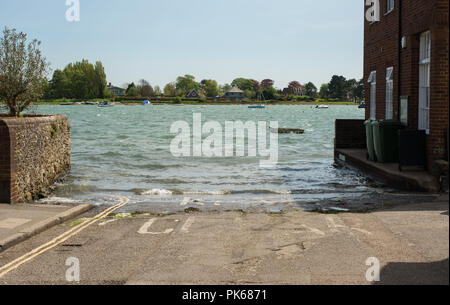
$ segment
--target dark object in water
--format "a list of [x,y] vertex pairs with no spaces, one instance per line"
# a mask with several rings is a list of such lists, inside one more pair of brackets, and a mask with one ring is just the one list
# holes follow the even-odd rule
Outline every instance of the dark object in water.
[[365,102],[364,102],[360,103],[360,104],[358,108],[361,109],[365,109]]
[[96,106],[101,108],[105,107],[111,107],[115,106],[113,105],[108,102],[104,102],[99,104]]
[[297,134],[304,134],[304,130],[300,129],[295,129],[279,128],[280,129],[271,128],[271,132],[273,133],[284,134],[288,134],[292,133]]

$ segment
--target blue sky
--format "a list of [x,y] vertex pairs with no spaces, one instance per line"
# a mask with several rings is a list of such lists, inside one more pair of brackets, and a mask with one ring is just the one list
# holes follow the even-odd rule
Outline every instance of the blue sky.
[[337,74],[350,78],[361,78],[363,66],[363,0],[354,0],[187,0],[80,0],[80,22],[68,22],[65,17],[67,8],[65,0],[0,0],[0,26],[14,28],[42,41],[42,49],[53,70],[62,68],[70,62],[86,59],[92,62],[99,60],[103,62],[109,82],[118,85],[145,78],[153,85],[163,86],[180,75],[191,74],[199,81],[203,79],[216,79],[220,84],[229,83],[235,78],[244,77],[260,80],[267,78],[275,79],[275,87],[284,88],[289,81],[296,80],[302,83],[311,81],[318,86],[329,81],[332,75]]

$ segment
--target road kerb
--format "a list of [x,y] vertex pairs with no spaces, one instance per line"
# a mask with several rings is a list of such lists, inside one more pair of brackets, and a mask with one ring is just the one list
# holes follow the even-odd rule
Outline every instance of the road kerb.
[[43,221],[26,228],[20,232],[12,235],[3,240],[0,240],[0,252],[1,252],[17,244],[50,228],[57,225],[65,222],[90,210],[95,206],[88,204],[84,204],[75,207],[59,214]]

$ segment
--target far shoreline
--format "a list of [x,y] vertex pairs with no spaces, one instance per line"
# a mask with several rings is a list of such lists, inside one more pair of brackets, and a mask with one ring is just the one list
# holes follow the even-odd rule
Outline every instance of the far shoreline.
[[[213,101],[183,101],[178,103],[173,101],[164,101],[150,100],[151,105],[183,105],[206,106],[228,106],[226,105],[234,106],[241,105],[249,106],[254,105],[277,106],[299,105],[300,106],[318,106],[322,105],[335,106],[359,106],[360,102],[342,101],[337,102],[333,101],[313,101],[309,102],[303,101],[267,101],[263,102],[259,101],[248,101],[244,102],[226,101],[215,102]],[[38,106],[59,106],[62,104],[75,103],[68,106],[74,106],[78,105],[83,106],[91,106],[83,104],[84,101],[78,100],[42,100],[34,104]],[[142,105],[143,100],[123,101],[117,101],[105,99],[96,99],[93,101],[108,101],[115,105],[136,106]]]

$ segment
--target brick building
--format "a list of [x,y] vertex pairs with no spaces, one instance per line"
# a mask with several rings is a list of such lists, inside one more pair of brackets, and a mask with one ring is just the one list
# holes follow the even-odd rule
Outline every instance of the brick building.
[[447,145],[447,139],[449,100],[449,0],[379,0],[379,9],[379,21],[365,21],[364,58],[364,69],[366,108],[366,119],[374,119],[378,120],[389,119],[401,120],[407,129],[426,130],[427,136],[427,149],[428,167],[430,171],[435,160],[448,158]]

